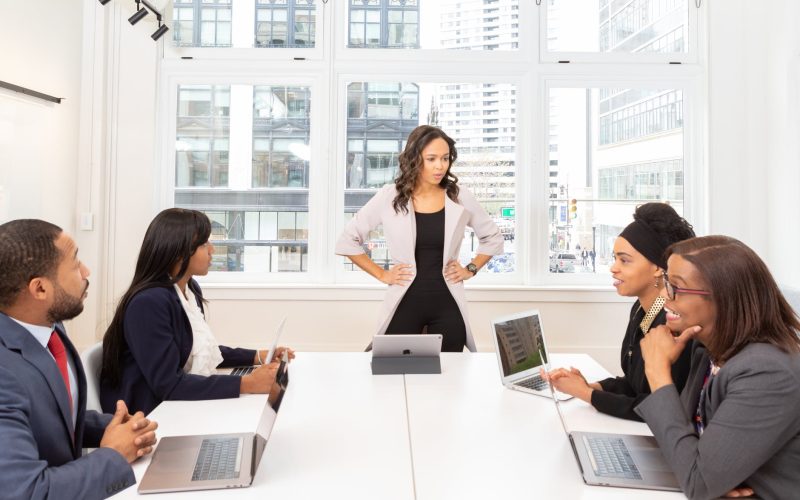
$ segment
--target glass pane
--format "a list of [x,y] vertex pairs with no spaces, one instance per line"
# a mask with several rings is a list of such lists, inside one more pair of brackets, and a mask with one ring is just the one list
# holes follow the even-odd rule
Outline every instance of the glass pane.
[[[237,86],[238,98],[232,102],[253,106],[252,123],[237,123],[236,131],[252,125],[253,159],[239,156],[234,165],[230,163],[228,150],[231,146],[230,121],[251,116],[248,109],[230,109],[231,86],[183,85],[178,87],[178,108],[176,142],[175,206],[203,210],[212,220],[212,239],[215,244],[215,253],[212,258],[212,270],[224,272],[304,272],[308,270],[308,172],[310,164],[309,132],[310,128],[310,88],[295,86]],[[242,90],[249,90],[252,101],[243,98]]]
[[178,109],[176,139],[176,187],[226,187],[228,182],[228,157],[229,121],[226,110],[229,106],[230,87],[201,85],[187,85],[178,87]]
[[549,124],[550,128],[549,153],[549,272],[608,273],[614,240],[624,227],[628,224],[637,205],[652,201],[661,201],[671,204],[679,214],[683,213],[684,184],[682,91],[676,89],[556,88],[549,91]]
[[550,52],[610,52],[633,53],[682,53],[688,51],[688,0],[550,0],[547,4],[547,47]]
[[518,50],[519,0],[371,0],[367,2],[357,1],[351,2],[346,21],[349,28],[348,48],[438,49],[469,50]]
[[[440,127],[457,142],[458,160],[453,166],[453,173],[459,178],[459,184],[473,193],[498,226],[505,238],[505,253],[492,259],[487,266],[488,272],[513,272],[515,268],[515,188],[516,159],[515,140],[516,132],[515,85],[484,83],[456,84],[373,82],[352,82],[348,86],[347,147],[345,190],[345,219],[349,220],[382,186],[393,182],[398,172],[398,156],[403,149],[408,134],[420,124],[432,124]],[[391,260],[381,228],[376,228],[364,245],[365,250],[378,265],[389,267]],[[479,241],[468,228],[462,243],[460,260],[465,263],[471,259]],[[354,269],[346,257],[344,263],[346,269]],[[492,93],[494,97],[491,101],[484,98],[484,93]],[[493,120],[493,126],[485,127],[486,120]]]
[[256,8],[257,25],[255,47],[305,48],[314,47],[315,43],[314,24],[315,26],[316,8],[310,8],[305,1],[294,1],[288,2],[284,1],[273,4],[266,2],[259,2]]

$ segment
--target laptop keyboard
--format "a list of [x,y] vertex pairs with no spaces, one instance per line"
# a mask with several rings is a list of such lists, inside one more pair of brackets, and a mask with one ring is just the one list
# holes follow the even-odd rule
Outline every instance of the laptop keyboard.
[[215,438],[203,439],[192,476],[192,481],[200,481],[226,479],[231,479],[239,476],[239,445],[241,438]]
[[514,382],[514,386],[515,385],[535,390],[546,390],[548,386],[546,381],[539,376],[541,375],[536,375],[516,382]]
[[254,366],[239,366],[241,367],[236,367],[232,369],[230,375],[238,376],[242,376],[250,374],[255,368]]
[[597,476],[626,478],[633,479],[642,479],[642,478],[622,438],[590,437],[586,437],[589,448],[594,458],[593,466],[596,466],[594,472]]

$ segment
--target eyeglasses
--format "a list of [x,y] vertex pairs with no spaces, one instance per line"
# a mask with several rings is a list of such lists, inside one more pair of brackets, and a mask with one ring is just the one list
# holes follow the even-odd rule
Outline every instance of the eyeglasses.
[[663,278],[666,292],[669,300],[675,300],[676,295],[679,294],[707,295],[711,295],[711,292],[703,290],[695,289],[682,288],[676,287],[670,282],[666,273],[664,273]]

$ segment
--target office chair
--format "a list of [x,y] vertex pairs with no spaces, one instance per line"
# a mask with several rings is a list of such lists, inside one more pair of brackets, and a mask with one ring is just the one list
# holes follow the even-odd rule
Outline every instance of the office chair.
[[100,372],[102,365],[102,342],[98,342],[83,352],[80,357],[85,371],[87,383],[87,390],[86,399],[87,403],[86,410],[95,410],[102,413],[99,397],[99,388]]

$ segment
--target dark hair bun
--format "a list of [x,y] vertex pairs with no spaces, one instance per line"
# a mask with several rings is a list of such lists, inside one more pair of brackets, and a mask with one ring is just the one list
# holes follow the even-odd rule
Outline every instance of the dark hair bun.
[[692,225],[688,222],[675,211],[673,207],[666,203],[658,202],[652,202],[638,206],[633,216],[634,220],[648,226],[662,237],[668,245],[676,242],[685,240],[694,237],[695,235]]

